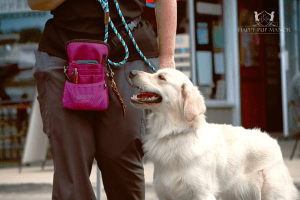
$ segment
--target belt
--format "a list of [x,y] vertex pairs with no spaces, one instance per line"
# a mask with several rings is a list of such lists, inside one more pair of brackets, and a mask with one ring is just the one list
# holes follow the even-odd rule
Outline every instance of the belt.
[[[121,44],[121,42],[117,36],[117,35],[111,39],[108,43],[110,47],[110,50],[112,50],[117,47],[117,46]],[[134,28],[137,27],[137,26],[141,20],[141,16],[140,16],[136,18],[129,23],[127,24],[131,32]],[[124,27],[119,33],[123,39],[128,35],[128,33]]]

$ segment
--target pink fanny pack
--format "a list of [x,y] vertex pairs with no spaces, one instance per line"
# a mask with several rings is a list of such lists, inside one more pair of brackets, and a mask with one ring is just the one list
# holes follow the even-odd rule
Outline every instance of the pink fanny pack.
[[67,44],[67,53],[69,57],[69,65],[65,69],[65,73],[68,79],[65,84],[62,102],[64,107],[68,109],[79,110],[103,110],[107,109],[109,104],[109,100],[107,82],[105,68],[108,60],[109,46],[105,43],[101,41],[81,40],[73,40]]

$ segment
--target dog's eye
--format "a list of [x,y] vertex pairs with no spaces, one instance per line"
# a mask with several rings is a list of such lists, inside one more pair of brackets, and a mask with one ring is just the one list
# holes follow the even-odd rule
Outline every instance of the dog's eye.
[[158,77],[161,81],[162,80],[166,81],[166,80],[163,74],[159,74]]

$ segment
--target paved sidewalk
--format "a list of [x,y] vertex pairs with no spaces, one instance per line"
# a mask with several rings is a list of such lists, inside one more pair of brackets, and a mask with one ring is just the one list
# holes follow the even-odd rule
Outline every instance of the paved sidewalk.
[[[53,173],[54,168],[53,167],[52,161],[47,161],[45,168],[42,170],[40,165],[28,167],[24,166],[21,173],[19,173],[19,169],[17,165],[13,167],[6,167],[0,168],[0,200],[50,200],[51,198],[52,185]],[[288,160],[295,142],[293,141],[280,141],[279,143],[281,147],[286,166],[289,168],[290,173],[294,179],[298,182],[300,187],[300,160],[299,156],[300,152],[300,143],[297,149],[293,160]],[[153,178],[153,164],[149,162],[145,166],[146,192],[146,200],[157,200],[156,196],[154,192],[152,184]],[[92,184],[95,190],[96,188],[96,173],[96,164],[94,164],[90,178]],[[102,187],[102,200],[106,200],[105,194]]]
[[[35,199],[27,193],[49,193],[48,200],[51,196],[52,186],[53,173],[54,169],[52,161],[47,161],[46,165],[43,171],[40,165],[25,167],[27,166],[22,167],[21,174],[18,167],[0,168],[0,200],[9,199],[8,196],[18,196],[18,193],[22,194],[25,193],[31,197],[30,199]],[[153,163],[149,162],[144,165],[145,170],[146,190],[146,200],[153,200],[157,199],[152,185],[153,177]],[[96,194],[97,176],[97,167],[94,163],[92,170],[90,178],[92,184]],[[102,196],[101,200],[105,200],[106,196],[102,186],[102,191],[101,189]]]
[[[10,184],[19,184],[23,183],[23,184],[27,183],[38,184],[52,184],[52,183],[54,168],[52,161],[46,161],[49,162],[45,167],[43,171],[40,165],[26,167],[26,166],[22,167],[22,170],[20,174],[19,169],[18,167],[0,168],[0,187],[1,185]],[[152,184],[153,176],[153,164],[149,162],[148,163],[144,165],[145,169],[145,175],[146,183],[148,184]],[[97,174],[96,172],[97,168],[96,164],[93,164],[93,166],[90,178],[91,182],[93,186],[96,186],[97,180]]]

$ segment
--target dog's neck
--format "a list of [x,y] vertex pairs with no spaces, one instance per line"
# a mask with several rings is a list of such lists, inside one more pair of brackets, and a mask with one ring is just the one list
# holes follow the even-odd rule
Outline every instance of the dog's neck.
[[198,128],[200,124],[206,123],[205,117],[204,115],[198,116],[195,120],[191,122],[187,122],[187,120],[181,115],[168,114],[168,113],[155,112],[151,114],[150,115],[148,119],[148,130],[150,130],[149,138],[150,137],[158,139],[159,139],[171,137],[175,137],[183,133],[190,132],[195,132],[197,128]]
[[198,138],[198,135],[201,130],[201,125],[205,126],[206,121],[204,115],[197,117],[193,122],[179,121],[181,120],[172,121],[175,119],[168,118],[171,116],[167,116],[156,112],[150,115],[148,119],[148,128],[149,132],[146,137],[146,141],[144,145],[147,157],[151,160],[156,164],[161,165],[164,163],[169,166],[173,166],[173,160],[176,159],[177,161],[190,160],[195,159],[192,157],[187,153],[186,154],[188,148],[193,148],[193,145],[188,144],[194,144],[195,137]]

